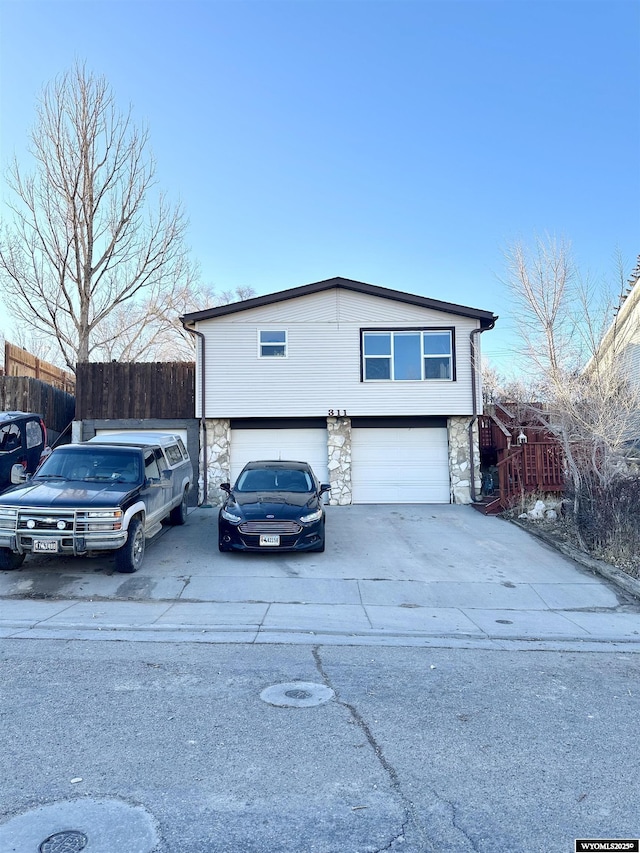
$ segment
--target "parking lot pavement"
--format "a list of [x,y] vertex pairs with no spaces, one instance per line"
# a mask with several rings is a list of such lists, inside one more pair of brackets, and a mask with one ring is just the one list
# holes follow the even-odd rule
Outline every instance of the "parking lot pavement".
[[148,544],[142,569],[134,575],[116,574],[112,558],[28,558],[19,571],[0,572],[0,636],[159,640],[183,640],[193,642],[318,643],[421,645],[593,649],[614,644],[640,652],[640,600],[564,556],[516,526],[498,518],[482,516],[469,507],[441,505],[327,507],[327,550],[321,554],[220,554],[217,549],[216,510],[199,508],[191,511],[184,527],[167,527]]

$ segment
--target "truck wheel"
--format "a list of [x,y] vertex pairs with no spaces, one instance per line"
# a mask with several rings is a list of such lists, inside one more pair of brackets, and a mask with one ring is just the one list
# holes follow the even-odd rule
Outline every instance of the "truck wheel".
[[116,570],[121,573],[133,573],[141,566],[144,554],[145,546],[145,536],[141,521],[133,518],[129,525],[127,541],[122,547],[115,552],[115,558]]
[[188,494],[188,489],[184,489],[181,502],[178,506],[171,510],[169,518],[172,525],[184,525],[187,518]]
[[0,570],[14,570],[19,568],[25,560],[25,554],[14,553],[9,548],[0,548]]

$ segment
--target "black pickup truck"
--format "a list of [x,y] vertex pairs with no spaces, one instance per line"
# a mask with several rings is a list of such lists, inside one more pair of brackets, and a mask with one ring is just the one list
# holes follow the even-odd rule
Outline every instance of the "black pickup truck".
[[184,524],[187,516],[188,495],[193,481],[192,464],[180,436],[167,434],[131,432],[97,437],[85,443],[67,445],[54,449],[33,475],[0,496],[0,570],[16,569],[23,563],[26,554],[79,555],[109,551],[115,552],[116,569],[120,572],[134,572],[141,566],[146,541],[161,529],[161,522],[168,517],[172,524]]

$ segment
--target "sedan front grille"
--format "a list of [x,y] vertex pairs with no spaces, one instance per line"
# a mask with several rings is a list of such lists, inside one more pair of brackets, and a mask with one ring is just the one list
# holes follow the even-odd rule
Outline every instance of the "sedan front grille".
[[302,529],[301,525],[296,521],[278,520],[272,521],[251,521],[243,522],[239,527],[239,531],[244,534],[298,534]]

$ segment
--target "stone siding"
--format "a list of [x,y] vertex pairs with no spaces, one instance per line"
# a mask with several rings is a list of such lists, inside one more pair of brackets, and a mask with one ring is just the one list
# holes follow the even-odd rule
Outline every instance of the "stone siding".
[[330,505],[348,505],[352,503],[351,458],[351,419],[346,417],[327,417],[327,437],[329,478],[331,486]]
[[[462,504],[471,504],[471,489],[469,447],[469,425],[472,419],[468,417],[449,417],[448,424],[449,464],[451,490],[451,499],[453,503]],[[478,426],[476,421],[473,430],[473,437],[475,449],[474,456],[474,466],[476,493],[479,494],[481,485],[478,445]]]
[[[219,488],[220,483],[230,481],[230,462],[231,428],[229,419],[207,419],[206,423],[207,451],[207,476],[208,494],[204,496],[204,481],[201,475],[199,483],[199,494],[203,503],[216,505],[221,504],[225,494]],[[204,461],[201,457],[200,471],[204,471]]]

